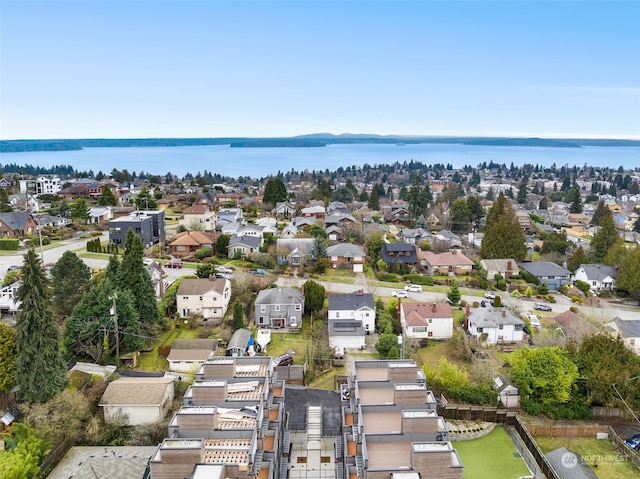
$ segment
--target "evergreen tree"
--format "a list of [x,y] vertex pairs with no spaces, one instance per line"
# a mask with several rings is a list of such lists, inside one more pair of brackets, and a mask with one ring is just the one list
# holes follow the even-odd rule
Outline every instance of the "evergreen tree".
[[514,211],[508,201],[502,193],[498,198],[487,214],[485,235],[482,242],[480,254],[483,259],[496,259],[513,258],[517,261],[522,261],[526,256],[527,252],[524,233],[521,228]]
[[312,261],[316,261],[323,258],[326,258],[327,254],[327,244],[325,240],[320,236],[314,238],[310,251],[309,255]]
[[567,195],[567,200],[570,204],[569,212],[575,214],[583,212],[582,200],[581,196],[580,191],[577,186],[574,186]]
[[548,208],[549,201],[547,197],[545,196],[540,200],[539,205],[539,207],[537,207],[541,210],[547,210]]
[[640,247],[637,246],[626,252],[624,259],[621,263],[616,281],[616,285],[618,289],[628,292],[631,297],[640,302]]
[[591,258],[594,263],[601,263],[605,258],[610,249],[611,249],[618,243],[623,241],[616,228],[611,211],[607,211],[600,220],[600,224],[597,231],[593,237],[590,246],[590,252]]
[[228,248],[230,240],[230,235],[221,234],[216,238],[215,249],[216,255],[221,258],[226,258],[228,255]]
[[459,290],[459,286],[457,281],[453,281],[447,295],[449,302],[454,305],[459,303],[457,302],[459,302],[461,298],[461,294]]
[[134,203],[138,210],[154,210],[158,209],[158,205],[155,199],[151,194],[150,190],[145,186],[141,190],[134,199]]
[[371,210],[378,211],[380,208],[378,189],[374,187],[372,190],[368,200],[368,206]]
[[90,218],[90,214],[88,206],[86,200],[83,198],[79,198],[71,205],[70,214],[71,218],[76,221],[80,223],[86,223]]
[[32,248],[24,255],[23,276],[23,284],[17,289],[16,297],[21,303],[21,309],[16,321],[16,346],[18,353],[16,373],[16,382],[19,387],[19,397],[29,403],[46,401],[63,389],[66,383],[66,367],[59,346],[59,329],[55,322],[51,308],[51,294],[50,287],[40,260]]
[[98,199],[97,204],[101,206],[117,206],[118,201],[111,189],[108,185],[103,185],[102,191]]
[[467,206],[467,201],[463,198],[458,198],[452,205],[450,209],[451,231],[455,233],[463,233],[468,231],[470,223],[470,218],[471,214]]
[[9,201],[9,195],[7,190],[3,188],[1,189],[0,190],[0,212],[9,212],[13,211],[13,209],[10,204]]
[[58,318],[64,318],[70,315],[74,307],[80,300],[85,292],[88,290],[91,277],[91,272],[88,266],[72,251],[65,251],[60,259],[59,259],[51,270],[52,282],[53,289],[52,290],[53,308],[54,312]]
[[130,291],[133,295],[135,308],[143,327],[147,328],[151,325],[157,323],[160,319],[157,304],[155,292],[151,279],[144,266],[144,250],[141,238],[131,230],[128,229],[122,261],[119,270],[119,286]]
[[309,311],[314,312],[321,310],[323,308],[325,297],[325,288],[320,284],[312,280],[307,280],[304,285],[304,289],[305,309]]
[[528,179],[525,175],[520,182],[518,189],[517,197],[517,201],[519,204],[523,204],[526,202],[528,193]]
[[567,262],[567,269],[572,272],[575,272],[579,268],[581,264],[588,264],[589,260],[588,256],[582,247],[583,246],[579,246],[576,250],[572,256]]
[[0,321],[0,396],[9,392],[15,383],[17,353],[15,339],[15,330],[10,326]]
[[286,187],[283,181],[279,177],[275,177],[269,179],[266,184],[263,196],[263,203],[269,204],[275,206],[277,202],[282,202],[286,200],[288,196]]
[[240,301],[236,299],[233,303],[232,307],[234,322],[235,329],[239,329],[244,327],[244,319],[243,306]]
[[363,189],[360,194],[358,199],[359,199],[360,202],[364,202],[365,203],[369,201],[369,195],[365,189]]
[[610,212],[609,208],[605,204],[604,200],[600,200],[598,203],[591,220],[589,225],[595,226],[599,226],[602,219],[605,216]]

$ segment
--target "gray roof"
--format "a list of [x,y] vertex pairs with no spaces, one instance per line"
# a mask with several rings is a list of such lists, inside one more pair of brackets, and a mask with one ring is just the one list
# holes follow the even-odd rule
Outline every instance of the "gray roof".
[[19,230],[23,230],[31,213],[29,212],[5,212],[0,214],[0,220],[7,225],[10,229],[14,231]]
[[107,479],[126,479],[142,477],[150,457],[155,454],[158,446],[76,446],[71,448],[54,469],[47,477],[53,479],[86,478]]
[[358,292],[353,293],[339,294],[329,294],[328,297],[329,305],[328,310],[358,310],[366,307],[371,309],[375,309],[373,294]]
[[555,263],[544,261],[546,262],[524,262],[520,264],[520,268],[524,269],[533,275],[537,277],[558,276],[567,276],[571,273],[568,270],[560,266]]
[[249,344],[249,340],[252,335],[251,331],[242,328],[236,330],[233,334],[227,346],[227,350],[235,349],[246,350]]
[[640,338],[640,319],[630,320],[624,320],[618,317],[617,317],[612,320],[616,325],[621,333],[621,334],[625,339],[634,338]]
[[285,238],[278,238],[276,244],[276,252],[280,254],[287,252],[291,252],[297,249],[300,252],[308,255],[312,248],[314,240],[313,238],[293,238],[289,239]]
[[327,256],[348,257],[365,257],[366,255],[362,247],[358,245],[347,243],[340,243],[327,248]]
[[291,288],[272,288],[270,289],[266,289],[259,291],[258,295],[255,301],[255,304],[273,304],[286,305],[297,304],[304,305],[304,297],[300,290]]
[[218,341],[217,339],[177,339],[173,341],[171,348],[173,350],[177,349],[188,350],[199,350],[206,349],[210,351],[214,351],[217,349]]
[[260,248],[262,242],[262,238],[246,235],[241,236],[234,236],[230,239],[228,248],[238,245],[244,245],[256,249]]
[[513,259],[483,259],[482,262],[485,265],[485,269],[492,271],[513,271],[518,270],[517,262]]
[[572,452],[562,447],[546,454],[545,456],[561,479],[597,479],[598,477],[586,463],[580,454]]
[[201,295],[210,291],[214,291],[219,294],[223,294],[228,280],[221,278],[184,278],[178,288],[177,295]]
[[583,264],[579,266],[584,270],[584,271],[589,281],[602,281],[608,277],[615,279],[617,275],[617,272],[615,268],[611,266],[600,264]]
[[520,326],[525,324],[523,320],[519,318],[516,314],[503,308],[474,308],[470,310],[469,317],[469,321],[473,321],[477,327],[490,328],[495,328],[501,325],[513,325]]
[[[386,263],[396,263],[415,264],[419,262],[415,246],[407,243],[393,243],[389,244],[383,244],[381,250],[381,259]],[[388,254],[390,253],[410,253],[408,254]]]
[[365,330],[363,326],[362,321],[358,320],[331,319],[328,323],[329,336],[356,336],[356,337],[365,335]]

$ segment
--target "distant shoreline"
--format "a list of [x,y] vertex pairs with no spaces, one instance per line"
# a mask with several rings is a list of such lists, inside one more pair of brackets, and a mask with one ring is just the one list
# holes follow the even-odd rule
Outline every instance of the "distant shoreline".
[[232,148],[319,148],[334,144],[456,144],[475,146],[489,146],[575,148],[590,146],[640,147],[640,140],[596,139],[556,139],[532,138],[461,137],[418,137],[359,135],[333,135],[316,134],[285,138],[167,138],[125,139],[69,139],[47,140],[0,140],[0,153],[51,151],[75,151],[87,148],[110,147],[163,147],[186,146],[227,145]]

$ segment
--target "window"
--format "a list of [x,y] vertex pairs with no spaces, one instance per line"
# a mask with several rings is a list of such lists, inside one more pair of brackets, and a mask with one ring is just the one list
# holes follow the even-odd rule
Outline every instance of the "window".
[[499,330],[503,330],[503,325],[499,325]]
[[199,300],[202,301],[203,300],[203,296],[199,296]]
[[427,332],[427,327],[425,326],[417,326],[412,328],[415,333],[422,333]]
[[433,336],[433,332],[431,331],[428,332],[428,337],[432,337]]
[[295,307],[295,311],[301,311],[301,306],[300,304],[296,304]]
[[477,332],[480,333],[484,332],[483,331],[483,329],[484,328],[481,327],[477,328]]
[[266,305],[261,305],[260,310],[261,313],[265,313],[266,311]]
[[433,323],[433,319],[430,318],[428,321],[429,324],[432,324]]
[[274,311],[280,311],[280,305],[278,304],[279,305],[275,305],[274,309],[276,310]]
[[337,318],[341,317],[338,315],[341,313],[337,312],[335,314],[336,319]]

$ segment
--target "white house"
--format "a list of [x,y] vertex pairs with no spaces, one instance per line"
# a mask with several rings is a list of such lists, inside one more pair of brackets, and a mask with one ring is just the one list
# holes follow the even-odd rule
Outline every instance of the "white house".
[[503,308],[468,308],[465,321],[466,328],[470,335],[474,336],[479,340],[487,344],[500,344],[518,342],[523,341],[524,337],[523,325],[526,324],[516,314]]
[[157,422],[163,419],[170,407],[175,395],[174,379],[165,377],[126,377],[111,382],[107,387],[99,404],[103,409],[105,421],[112,422],[120,417],[126,418],[126,425],[133,426]]
[[402,301],[400,304],[400,318],[405,337],[415,339],[451,339],[453,332],[453,314],[450,305],[445,303],[415,302]]
[[167,358],[169,365],[169,369],[174,372],[195,373],[199,370],[203,363],[214,356],[217,349],[218,340],[212,339],[193,339],[191,340],[175,340],[172,345],[171,350]]
[[513,259],[483,259],[481,262],[481,267],[487,271],[487,280],[494,280],[496,275],[499,275],[506,279],[519,274],[519,269],[515,260]]
[[183,211],[183,216],[178,223],[187,230],[199,230],[208,232],[215,231],[216,223],[216,213],[209,208],[206,204],[195,204],[190,206]]
[[617,276],[617,272],[615,268],[611,266],[600,264],[581,264],[574,274],[575,280],[579,280],[588,283],[591,291],[596,292],[603,290],[611,291],[611,290],[615,289],[615,280]]
[[181,283],[176,294],[177,310],[181,317],[188,317],[196,315],[201,315],[204,321],[211,319],[222,319],[227,311],[231,295],[231,284],[228,279],[216,278],[185,278]]
[[610,333],[616,337],[620,337],[627,346],[637,354],[640,354],[640,319],[626,320],[616,317],[610,322],[606,324],[606,328]]
[[369,334],[375,330],[375,307],[373,295],[360,290],[353,293],[339,294],[328,294],[328,320],[352,320],[361,321],[365,331]]
[[498,394],[498,401],[505,407],[520,407],[520,398],[518,389],[504,375],[499,375],[494,378],[494,386]]

